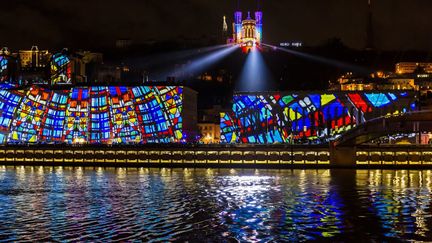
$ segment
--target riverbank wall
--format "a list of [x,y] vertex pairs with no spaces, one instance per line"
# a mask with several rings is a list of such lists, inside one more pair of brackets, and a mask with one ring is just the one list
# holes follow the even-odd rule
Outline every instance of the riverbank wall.
[[[0,163],[6,165],[38,165],[117,166],[170,167],[243,168],[405,168],[432,168],[432,146],[362,146],[350,148],[348,152],[326,146],[302,145],[276,145],[272,146],[250,145],[215,145],[209,146],[203,145],[125,146],[53,146],[49,145],[43,146],[0,146]],[[334,159],[336,150],[337,152],[338,159]]]

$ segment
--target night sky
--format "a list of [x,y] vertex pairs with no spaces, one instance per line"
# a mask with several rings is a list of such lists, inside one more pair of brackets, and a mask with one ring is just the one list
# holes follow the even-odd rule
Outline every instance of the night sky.
[[[180,36],[187,37],[214,36],[220,31],[222,24],[222,16],[227,15],[231,32],[232,15],[237,6],[237,0],[66,0],[3,0],[0,12],[2,19],[0,26],[0,45],[12,48],[24,48],[36,44],[43,48],[66,47],[111,46],[118,38],[130,38],[137,44],[150,39],[161,40],[173,40]],[[350,47],[363,48],[365,44],[365,39],[367,12],[367,0],[260,0],[264,14],[264,41],[271,44],[292,40],[300,40],[309,45],[319,44],[332,37],[338,37]],[[413,49],[432,50],[431,16],[432,0],[373,0],[373,6],[375,37],[375,44],[378,48],[387,50],[396,49]],[[244,11],[256,9],[256,0],[241,0],[240,7]]]

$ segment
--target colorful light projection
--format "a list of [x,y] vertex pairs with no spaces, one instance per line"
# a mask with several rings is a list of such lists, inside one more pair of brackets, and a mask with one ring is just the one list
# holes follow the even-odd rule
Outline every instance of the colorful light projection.
[[63,131],[66,120],[66,113],[68,105],[69,91],[65,90],[61,91],[52,92],[52,96],[49,102],[45,111],[45,115],[43,117],[41,128],[39,132],[39,136],[43,142],[44,141],[48,143],[53,142],[63,142],[64,138],[63,137]]
[[109,101],[109,95],[107,87],[90,87],[90,118],[89,122],[90,126],[90,144],[101,143],[111,143],[112,136],[112,130],[111,115]]
[[312,140],[316,142],[323,142],[334,138],[340,134],[369,119],[385,115],[402,113],[414,109],[414,96],[407,93],[394,92],[374,93],[342,93],[329,94],[298,94],[264,93],[239,94],[234,96],[232,112],[221,114],[221,143],[243,143],[262,144],[289,143],[303,139]]
[[95,87],[75,87],[70,90],[49,90],[37,86],[33,86],[26,90],[14,90],[4,89],[0,90],[0,144],[53,143],[59,143],[78,144],[82,143],[99,144],[155,143],[180,142],[187,136],[183,132],[182,119],[183,91],[182,87],[162,86],[114,87],[99,86]]
[[4,82],[5,81],[8,79],[8,75],[7,71],[8,67],[8,60],[6,56],[0,55],[0,82]]
[[182,112],[182,87],[164,86],[153,87],[147,86],[132,87],[132,91],[135,98],[136,110],[141,127],[144,138],[142,139],[149,142],[158,143],[178,142],[185,138],[186,134],[182,134],[183,127]]
[[11,125],[15,118],[15,114],[17,110],[21,103],[21,101],[24,95],[22,93],[24,92],[16,92],[8,90],[0,89],[0,144],[5,144],[9,133],[11,129]]
[[64,128],[65,134],[65,142],[75,144],[84,143],[88,140],[89,128],[88,124],[89,110],[89,88],[77,88],[72,88],[69,99],[67,108],[66,113],[67,120]]
[[51,97],[51,92],[33,85],[25,94],[16,113],[11,127],[11,132],[9,137],[9,141],[14,142],[34,143],[38,142],[40,137],[39,133],[42,128],[42,123],[43,117],[46,111],[47,104]]
[[51,83],[54,84],[70,84],[72,81],[72,64],[70,58],[65,54],[61,53],[57,53],[52,56],[51,65]]
[[125,87],[109,87],[109,91],[110,95],[109,97],[111,112],[111,117],[113,126],[114,136],[114,143],[122,143],[139,142],[141,139],[141,132],[139,126],[137,115],[135,110],[130,90]]

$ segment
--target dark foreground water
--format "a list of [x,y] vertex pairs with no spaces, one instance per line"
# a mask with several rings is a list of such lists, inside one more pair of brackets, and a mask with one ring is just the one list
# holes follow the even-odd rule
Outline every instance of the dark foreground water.
[[334,170],[273,170],[207,169],[164,169],[53,167],[0,167],[0,241],[108,241],[121,240],[212,242],[259,241],[358,241],[432,240],[431,195],[432,171]]

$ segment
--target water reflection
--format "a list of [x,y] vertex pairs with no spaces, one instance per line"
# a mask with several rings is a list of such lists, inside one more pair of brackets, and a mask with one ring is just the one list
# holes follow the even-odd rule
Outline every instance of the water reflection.
[[366,201],[370,207],[370,211],[375,213],[378,217],[382,226],[383,233],[386,237],[411,239],[416,240],[428,240],[432,239],[432,234],[430,233],[431,223],[430,219],[431,215],[431,211],[430,207],[431,203],[431,171],[414,171],[374,170],[357,171],[357,185],[364,190],[367,190],[369,194]]
[[336,192],[329,187],[329,171],[286,171],[285,173],[275,173],[271,176],[267,175],[241,176],[221,176],[218,184],[223,184],[224,188],[215,194],[224,209],[220,214],[222,224],[227,226],[228,230],[223,235],[231,236],[244,241],[271,240],[311,240],[322,237],[330,237],[340,233],[340,224],[342,214],[339,209],[341,203]]
[[338,241],[342,239],[390,241],[400,239],[425,241],[431,238],[431,171],[402,171],[360,170],[356,171],[314,170],[167,169],[129,168],[40,167],[0,167],[0,241],[92,241],[129,240],[160,241],[176,240],[181,241],[239,241],[243,242],[266,241],[302,241],[317,240]]

